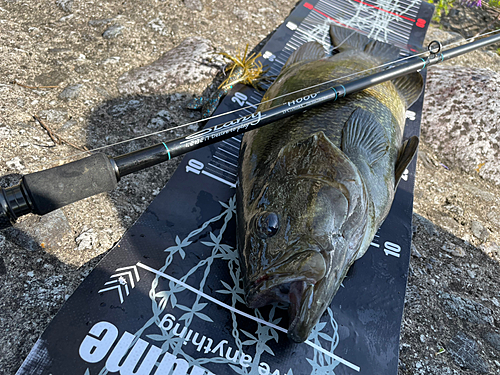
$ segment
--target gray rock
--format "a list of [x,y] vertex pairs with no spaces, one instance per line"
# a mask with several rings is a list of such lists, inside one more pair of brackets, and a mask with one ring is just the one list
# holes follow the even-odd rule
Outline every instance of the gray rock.
[[5,164],[10,170],[14,171],[18,171],[22,172],[25,168],[25,167],[21,161],[21,158],[17,156],[5,162]]
[[451,205],[445,205],[444,208],[453,213],[459,216],[463,216],[464,211],[462,207],[455,205],[449,204]]
[[426,152],[419,150],[417,157],[423,164],[425,168],[432,169],[436,166],[432,159]]
[[62,10],[68,13],[70,13],[72,12],[73,0],[57,0],[56,3],[56,5],[60,7]]
[[73,18],[74,16],[74,14],[72,13],[70,14],[60,18],[58,21],[61,22],[65,22]]
[[460,318],[470,322],[471,323],[480,325],[489,324],[493,325],[494,321],[491,310],[480,303],[462,297],[451,293],[443,293],[440,294],[445,310]]
[[414,230],[417,230],[417,226],[421,227],[425,230],[428,235],[430,235],[434,236],[438,234],[436,227],[431,221],[424,217],[418,214],[414,213],[413,216],[413,226]]
[[494,242],[489,242],[481,245],[479,248],[489,255],[493,255],[500,254],[500,246]]
[[118,56],[114,56],[107,59],[102,62],[104,65],[109,64],[118,64],[120,60],[120,57]]
[[487,241],[488,237],[489,237],[490,233],[487,228],[484,227],[480,222],[476,221],[472,221],[471,226],[471,230],[474,236],[484,242]]
[[95,246],[96,246],[98,242],[98,238],[97,234],[92,230],[94,229],[84,229],[84,230],[75,240],[75,241],[78,245],[77,250],[80,251],[87,249],[91,249]]
[[247,11],[243,9],[239,8],[237,8],[233,10],[233,14],[240,20],[244,20],[248,19],[249,15]]
[[115,117],[119,117],[131,112],[136,111],[143,107],[143,105],[144,105],[142,101],[136,99],[132,99],[127,101],[123,103],[117,104],[111,107],[107,110],[107,113],[111,116]]
[[68,48],[51,48],[46,51],[49,53],[55,53],[53,54],[64,53],[71,52],[72,50]]
[[485,334],[484,333],[483,337],[493,348],[500,352],[500,334],[499,334],[495,332],[489,332]]
[[43,73],[35,77],[35,82],[42,86],[56,86],[60,84],[62,82],[67,79],[68,75],[64,72],[60,70],[56,70],[45,73]]
[[32,126],[25,122],[18,122],[14,125],[20,128],[21,129],[27,130],[32,128]]
[[75,72],[81,74],[81,75],[85,75],[89,73],[89,66],[87,65],[79,65],[74,68],[74,70]]
[[460,367],[486,374],[489,373],[489,366],[479,353],[478,344],[472,339],[462,332],[458,332],[458,334],[450,340],[447,346],[447,350],[451,355],[454,362]]
[[476,197],[482,199],[487,202],[495,202],[496,200],[496,196],[489,191],[484,190],[475,186],[471,184],[467,184],[466,183],[465,188]]
[[62,108],[56,108],[52,109],[46,110],[41,110],[39,113],[39,117],[53,123],[59,124],[67,120],[68,118],[68,112],[66,109]]
[[467,269],[467,274],[468,274],[470,278],[474,279],[475,278],[477,274],[476,271]]
[[77,85],[72,85],[68,86],[60,93],[58,97],[61,99],[72,100],[77,98],[83,86],[83,84],[75,84]]
[[0,276],[6,275],[7,271],[4,261],[2,257],[0,257]]
[[500,229],[500,214],[496,211],[491,211],[487,213],[487,218],[496,226]]
[[[2,257],[0,257],[0,276],[2,276],[6,274],[7,273],[7,269],[6,268],[5,263]],[[0,232],[0,248],[4,248],[3,247],[5,243],[5,238]]]
[[101,26],[106,25],[110,23],[115,19],[111,18],[106,18],[108,19],[104,19],[90,20],[88,21],[88,25],[91,26]]
[[443,250],[455,256],[460,257],[465,257],[466,253],[463,248],[447,241],[446,241],[444,245],[442,247]]
[[486,11],[481,7],[471,6],[472,2],[462,2],[455,2],[447,15],[443,14],[441,18],[441,25],[445,28],[461,34],[467,38],[477,35],[484,32],[484,25],[492,25],[495,21],[494,14],[496,13]]
[[202,11],[203,9],[203,5],[201,1],[199,0],[184,0],[184,5],[189,9],[197,11]]
[[[461,34],[448,30],[441,30],[440,28],[436,28],[430,27],[426,36],[432,40],[440,40],[444,47],[457,42],[462,42],[466,40]],[[426,44],[428,43],[423,43]]]
[[107,90],[100,86],[97,86],[96,84],[95,89],[96,91],[105,98],[107,99],[111,98],[111,96]]
[[161,35],[167,35],[167,27],[165,23],[160,18],[156,18],[148,22],[148,26],[152,28],[153,30],[157,32]]
[[149,120],[147,127],[153,129],[160,129],[165,127],[171,120],[171,116],[169,111],[165,110],[161,110],[161,111],[157,113],[154,117]]
[[466,172],[500,184],[500,126],[497,120],[496,106],[500,99],[500,76],[491,70],[483,69],[473,69],[465,67],[437,66],[428,71],[425,101],[422,114],[422,137],[425,142],[430,145],[434,152],[444,159],[444,163],[451,167],[461,168]]
[[194,83],[204,79],[213,77],[217,73],[217,69],[204,63],[203,60],[210,57],[210,53],[214,51],[208,40],[194,37],[182,41],[180,45],[167,52],[158,60],[149,65],[140,68],[134,69],[122,75],[118,80],[117,86],[121,94],[150,94],[165,93],[174,88],[180,85]]
[[103,32],[102,36],[106,39],[109,39],[117,37],[122,34],[122,32],[124,28],[124,26],[116,24],[110,26]]
[[79,122],[74,119],[71,119],[67,121],[60,127],[59,131],[67,131],[75,127],[78,123]]
[[20,246],[33,251],[39,250],[41,248],[48,248],[57,249],[64,241],[65,236],[73,235],[65,214],[59,209],[42,216],[31,216],[19,223],[14,228],[10,228],[4,231],[8,240]]
[[439,219],[440,223],[440,226],[444,229],[452,233],[457,233],[461,228],[459,224],[455,221],[455,219],[449,216],[445,215],[441,215]]
[[422,258],[422,256],[414,244],[412,242],[411,247],[411,255],[416,257],[418,258]]
[[6,140],[10,138],[11,138],[11,130],[7,127],[2,126],[1,128],[0,126],[0,140]]

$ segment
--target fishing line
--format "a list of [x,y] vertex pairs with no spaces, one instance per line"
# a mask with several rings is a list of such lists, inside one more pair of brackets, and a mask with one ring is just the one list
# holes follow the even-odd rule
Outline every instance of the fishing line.
[[[202,120],[197,120],[179,125],[174,127],[123,140],[115,143],[94,148],[93,149],[72,154],[62,158],[49,160],[51,162],[57,162],[85,155],[90,155],[95,152],[123,144],[150,137],[190,126],[195,125],[202,121],[207,121],[231,114],[239,112],[247,109],[256,108],[256,105],[249,105],[240,108],[222,113],[223,114],[214,115]],[[425,54],[428,52],[426,51],[416,55],[408,56],[404,58],[361,71],[357,72],[338,78],[330,80],[304,88],[285,94],[260,102],[259,105],[267,103],[311,89],[331,83],[360,75],[374,70],[392,65],[396,63],[402,62],[413,57]],[[278,107],[279,105],[268,108],[271,109]],[[47,163],[38,163],[37,166]]]
[[445,60],[451,59],[487,46],[500,42],[500,33],[452,48],[442,52],[442,44],[436,40],[428,44],[428,56],[424,59],[416,57],[404,64],[398,64],[354,80],[343,82],[345,86],[337,84],[333,87],[324,83],[322,88],[291,102],[286,102],[271,109],[261,110],[198,131],[194,133],[149,146],[115,157],[111,157],[103,153],[97,153],[74,162],[23,176],[19,184],[6,189],[0,188],[0,229],[8,227],[14,223],[18,217],[31,213],[42,215],[64,206],[93,195],[112,190],[116,187],[119,180],[123,177],[189,152],[245,132],[251,129],[256,129],[281,119],[306,111],[337,99],[340,95],[353,94],[378,84],[399,78],[422,70],[423,66],[431,66]]
[[[198,120],[186,123],[170,128],[124,140],[115,143],[94,148],[90,150],[72,154],[62,158],[52,159],[48,162],[60,162],[69,159],[85,155],[91,155],[92,153],[116,146],[142,139],[184,128],[192,125],[196,125],[203,121],[208,121],[227,115],[236,113],[240,111],[247,110],[253,108],[255,109],[257,105],[249,105],[244,107],[243,107],[220,114],[211,116],[202,120]],[[313,85],[285,94],[260,102],[259,105],[271,102],[282,98],[300,93],[304,91],[312,89],[329,84],[358,76],[383,68],[393,66],[415,57],[420,57],[429,53],[429,51],[427,50],[417,54],[408,56],[383,64],[367,69]],[[492,30],[492,31],[478,35],[459,41],[454,42],[446,45],[447,50],[456,45],[471,42],[478,38],[487,36],[499,32],[500,30]],[[354,34],[354,32],[343,41],[336,47],[338,47],[343,44],[346,40]],[[268,108],[271,109],[278,107],[279,105]],[[36,166],[43,164],[39,163]],[[441,52],[447,52],[445,50]]]

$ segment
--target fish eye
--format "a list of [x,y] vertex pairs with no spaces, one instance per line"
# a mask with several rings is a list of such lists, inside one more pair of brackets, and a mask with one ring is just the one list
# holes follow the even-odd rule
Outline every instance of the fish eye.
[[257,234],[262,238],[267,238],[272,236],[276,234],[279,228],[279,220],[277,214],[270,212],[266,212],[261,215],[256,221],[256,226]]

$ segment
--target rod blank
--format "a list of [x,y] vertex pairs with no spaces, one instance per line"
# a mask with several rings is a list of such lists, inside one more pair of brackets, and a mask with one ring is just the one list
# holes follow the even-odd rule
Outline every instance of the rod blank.
[[24,176],[18,185],[4,189],[0,187],[0,230],[12,225],[17,218],[28,213],[44,214],[66,205],[102,192],[113,190],[121,177],[163,162],[177,156],[263,126],[283,118],[288,117],[378,84],[421,70],[438,63],[495,43],[500,41],[500,34],[485,38],[442,52],[440,42],[430,42],[428,59],[413,57],[407,62],[363,78],[330,88],[324,91],[304,96],[263,112],[259,112],[220,124],[168,142],[155,145],[113,158],[100,153],[65,165]]

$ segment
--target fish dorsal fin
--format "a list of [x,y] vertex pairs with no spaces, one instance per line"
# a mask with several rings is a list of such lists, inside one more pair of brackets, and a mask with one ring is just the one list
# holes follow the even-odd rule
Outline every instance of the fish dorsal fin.
[[392,81],[398,91],[404,98],[406,102],[406,108],[408,108],[418,99],[422,92],[424,87],[424,83],[422,75],[418,72],[414,72],[403,76],[396,79]]
[[400,49],[390,44],[374,40],[354,30],[331,24],[330,29],[330,34],[333,46],[341,52],[349,50],[353,50],[362,51],[378,58],[382,62],[387,62],[396,60],[400,54]]
[[419,140],[418,136],[411,136],[408,140],[404,142],[401,148],[396,162],[395,171],[395,191],[397,187],[401,177],[405,170],[412,160],[416,153],[418,148]]
[[388,148],[388,142],[384,131],[381,124],[377,121],[371,113],[359,107],[352,113],[343,129],[341,147],[343,152],[350,157],[353,161],[361,155],[370,166],[371,166],[387,152]]
[[317,42],[307,42],[301,46],[291,54],[286,63],[284,67],[287,67],[291,65],[296,62],[301,61],[315,60],[320,59],[326,56],[325,50],[321,44]]

